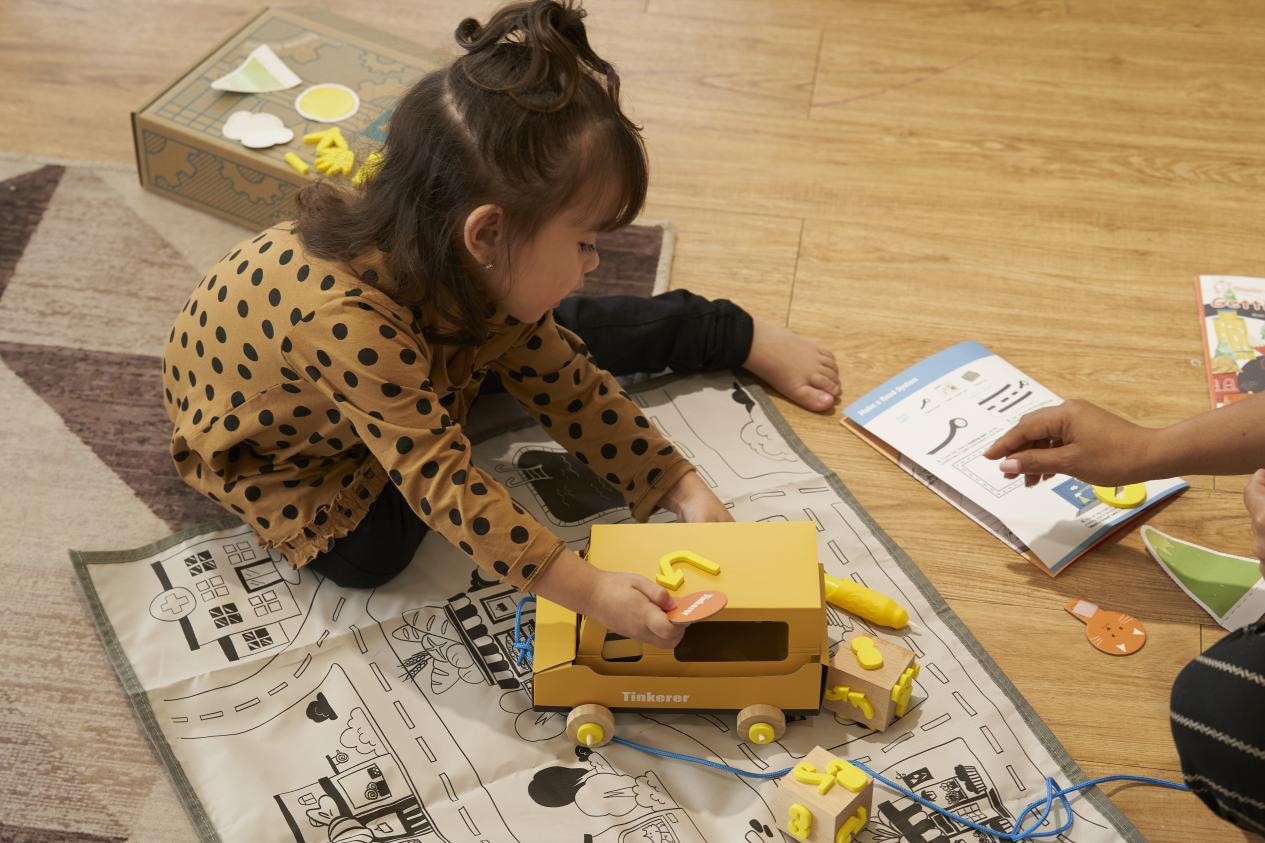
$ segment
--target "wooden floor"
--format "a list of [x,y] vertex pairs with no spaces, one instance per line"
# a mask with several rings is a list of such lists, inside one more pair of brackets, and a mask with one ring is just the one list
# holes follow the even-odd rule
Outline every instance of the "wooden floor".
[[[1265,274],[1262,138],[1265,133],[1265,4],[1231,0],[591,0],[591,40],[622,72],[631,113],[644,125],[654,169],[647,215],[672,220],[680,231],[672,284],[736,299],[757,314],[823,339],[838,354],[848,399],[933,351],[967,338],[979,340],[1063,395],[1088,397],[1153,426],[1172,422],[1208,407],[1191,278],[1199,273]],[[1051,581],[841,429],[835,417],[785,409],[795,428],[932,580],[1089,775],[1126,772],[1174,778],[1179,774],[1166,709],[1170,682],[1182,666],[1219,637],[1219,629],[1150,562],[1135,533]],[[259,0],[192,0],[188,2],[4,0],[0,13],[0,149],[54,158],[132,161],[128,113],[259,5]],[[1235,552],[1251,551],[1237,479],[1189,477],[1194,488],[1153,522],[1184,537]],[[1165,842],[1251,840],[1215,818],[1192,797],[1146,788],[1113,788],[1110,795],[1151,840]],[[323,4],[426,44],[445,45],[461,16],[486,13],[489,2]],[[1077,594],[1144,620],[1150,643],[1125,661],[1093,651],[1062,604]]]

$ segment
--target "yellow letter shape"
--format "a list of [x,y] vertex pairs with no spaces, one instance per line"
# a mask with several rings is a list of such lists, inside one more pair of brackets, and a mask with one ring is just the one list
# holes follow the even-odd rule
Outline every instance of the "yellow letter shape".
[[826,699],[846,702],[853,707],[861,710],[866,718],[872,718],[874,714],[873,707],[863,691],[852,691],[848,686],[839,685],[828,687],[826,693]]
[[895,713],[898,718],[904,716],[911,698],[913,687],[913,679],[917,677],[920,671],[919,665],[914,663],[902,673],[892,689],[890,698],[895,704]]
[[875,644],[873,639],[867,636],[857,636],[851,640],[850,646],[860,665],[866,670],[877,670],[883,666],[883,656]]
[[832,775],[837,783],[852,793],[859,793],[869,781],[869,777],[858,768],[849,762],[839,759],[834,759],[827,765],[827,774]]
[[659,564],[660,572],[655,579],[659,584],[670,590],[677,590],[684,583],[684,574],[676,570],[674,566],[679,563],[688,564],[708,574],[715,576],[720,573],[720,566],[715,563],[689,551],[680,550],[667,553],[662,556]]
[[806,841],[812,831],[813,817],[811,811],[805,806],[799,803],[793,803],[790,807],[786,830],[789,835],[800,841]]
[[836,833],[834,843],[851,843],[855,834],[862,830],[865,826],[868,818],[866,810],[864,806],[860,806],[855,814],[846,821],[839,829]]

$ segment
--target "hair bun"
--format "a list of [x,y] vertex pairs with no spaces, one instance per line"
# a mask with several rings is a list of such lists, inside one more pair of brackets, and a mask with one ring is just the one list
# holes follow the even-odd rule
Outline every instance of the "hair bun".
[[603,83],[610,97],[618,98],[618,77],[611,65],[599,57],[589,45],[583,20],[587,12],[568,0],[535,0],[510,5],[498,10],[484,26],[472,17],[464,19],[455,30],[456,41],[467,51],[458,61],[470,81],[482,90],[509,95],[516,103],[532,111],[553,112],[565,108],[574,96],[582,74],[593,76]]

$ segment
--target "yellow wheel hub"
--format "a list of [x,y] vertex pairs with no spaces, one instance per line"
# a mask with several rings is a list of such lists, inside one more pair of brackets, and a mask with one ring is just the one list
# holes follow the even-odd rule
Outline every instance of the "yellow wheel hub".
[[576,732],[576,738],[579,743],[589,747],[597,746],[603,741],[604,735],[604,731],[602,727],[595,723],[587,723],[580,726]]
[[766,744],[771,743],[774,739],[775,735],[773,727],[766,723],[756,723],[751,726],[748,733],[748,737],[751,742],[758,744]]

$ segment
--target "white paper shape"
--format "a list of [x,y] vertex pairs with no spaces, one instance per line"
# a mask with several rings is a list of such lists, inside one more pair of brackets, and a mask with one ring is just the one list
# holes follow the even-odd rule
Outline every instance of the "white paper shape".
[[291,141],[294,136],[293,131],[285,126],[277,115],[261,112],[237,111],[230,115],[223,126],[222,133],[226,138],[239,141],[248,148],[261,149]]
[[267,44],[255,48],[237,68],[212,82],[211,87],[217,90],[242,93],[264,93],[289,89],[299,84],[301,80],[275,53]]

